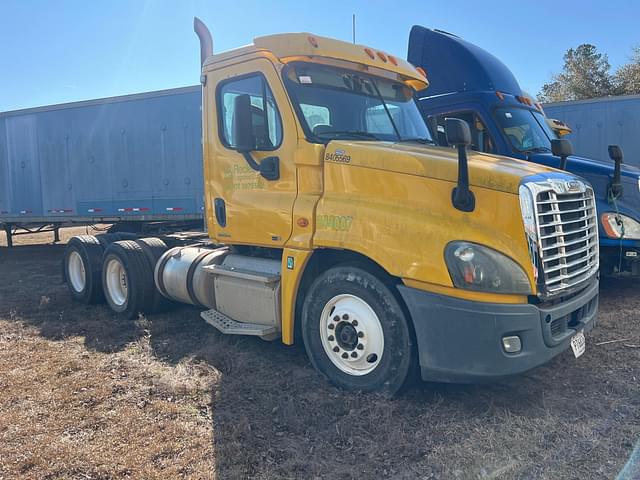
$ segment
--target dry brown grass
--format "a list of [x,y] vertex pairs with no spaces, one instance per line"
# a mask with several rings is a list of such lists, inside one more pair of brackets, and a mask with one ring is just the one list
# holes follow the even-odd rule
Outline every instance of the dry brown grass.
[[216,372],[205,366],[184,362],[176,366],[164,365],[149,355],[148,338],[144,337],[120,352],[111,354],[86,350],[80,337],[71,337],[62,342],[52,342],[40,336],[36,329],[23,327],[17,317],[9,321],[0,321],[0,365],[3,371],[0,386],[0,408],[2,412],[0,472],[4,472],[7,478],[172,478],[177,477],[208,478],[212,476],[213,444],[211,436],[210,386],[217,378]]
[[[586,355],[576,361],[569,352],[531,373],[490,385],[470,386],[419,384],[397,400],[341,392],[331,387],[312,370],[302,350],[255,339],[221,336],[199,319],[198,310],[186,307],[132,323],[114,317],[105,306],[88,307],[72,303],[58,276],[62,247],[38,245],[0,251],[0,479],[29,478],[234,478],[271,479],[275,478],[512,479],[613,479],[630,454],[640,434],[640,349],[626,346],[640,344],[640,300],[637,283],[613,282],[604,283],[599,327],[588,338]],[[623,338],[631,341],[595,346],[597,342]]]

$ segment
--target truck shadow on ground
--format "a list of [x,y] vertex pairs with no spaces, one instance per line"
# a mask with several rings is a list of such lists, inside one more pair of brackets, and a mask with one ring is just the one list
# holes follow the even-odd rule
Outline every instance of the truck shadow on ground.
[[611,477],[625,463],[640,432],[640,399],[637,393],[638,349],[593,346],[598,342],[618,338],[639,338],[637,287],[617,281],[604,283],[599,327],[591,337],[586,355],[577,362],[569,352],[527,374],[486,385],[451,385],[416,382],[400,397],[391,400],[381,395],[343,392],[333,388],[311,368],[302,347],[287,347],[277,342],[265,342],[254,338],[223,336],[201,320],[197,308],[179,307],[137,323],[117,318],[104,305],[86,306],[72,303],[61,278],[62,246],[31,246],[0,250],[0,317],[18,319],[37,328],[41,336],[53,340],[82,336],[86,349],[109,353],[119,351],[146,336],[155,357],[173,366],[187,359],[203,362],[220,372],[220,381],[212,386],[211,401],[213,415],[212,434],[216,455],[211,464],[220,478],[470,478]]

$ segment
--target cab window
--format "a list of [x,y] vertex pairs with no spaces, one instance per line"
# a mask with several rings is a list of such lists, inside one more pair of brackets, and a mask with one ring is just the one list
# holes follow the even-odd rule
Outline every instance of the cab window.
[[308,104],[301,103],[300,107],[305,118],[309,126],[312,130],[319,125],[331,125],[331,117],[329,109],[325,106]]
[[497,123],[504,133],[509,142],[515,151],[523,153],[528,152],[551,152],[551,143],[550,139],[555,137],[553,133],[548,126],[544,117],[541,112],[527,109],[513,107],[515,108],[497,108],[494,113]]
[[472,142],[471,149],[477,151],[488,153],[496,153],[495,143],[484,123],[476,113],[472,112],[457,112],[439,115],[437,118],[437,143],[442,146],[448,146],[445,131],[445,118],[457,118],[466,121],[470,128]]
[[260,73],[238,79],[231,80],[221,84],[218,93],[220,132],[221,139],[225,146],[231,148],[235,146],[233,135],[233,129],[235,98],[240,95],[249,95],[252,113],[251,118],[252,133],[255,139],[256,150],[273,150],[279,147],[282,141],[282,125],[279,113],[272,93],[264,77]]
[[[398,122],[398,107],[391,105],[389,105],[386,110],[384,105],[381,104],[370,107],[365,110],[365,119],[367,132],[389,135],[394,135],[394,125],[391,121]],[[389,114],[386,113],[388,108]]]
[[286,87],[294,104],[294,108],[308,140],[317,143],[325,143],[337,139],[352,139],[361,141],[430,142],[429,133],[416,103],[413,90],[390,73],[390,78],[338,67],[298,62],[287,65],[283,73]]

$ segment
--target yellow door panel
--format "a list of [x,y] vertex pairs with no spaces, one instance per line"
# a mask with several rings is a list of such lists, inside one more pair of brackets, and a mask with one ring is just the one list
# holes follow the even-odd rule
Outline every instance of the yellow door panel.
[[[224,243],[238,243],[274,247],[283,246],[292,233],[292,213],[297,191],[296,170],[294,159],[297,142],[297,132],[295,120],[278,73],[272,62],[265,58],[255,58],[246,62],[207,72],[207,83],[212,86],[207,89],[206,101],[214,104],[207,123],[205,159],[208,228],[213,238]],[[257,149],[250,154],[258,164],[266,157],[278,157],[280,176],[278,180],[267,180],[258,172],[252,169],[242,154],[233,149],[233,99],[239,94],[251,94],[252,121],[260,123],[260,135],[256,134]],[[219,203],[224,202],[226,225],[217,218],[214,203],[217,198]],[[263,91],[258,88],[265,82],[267,86]]]

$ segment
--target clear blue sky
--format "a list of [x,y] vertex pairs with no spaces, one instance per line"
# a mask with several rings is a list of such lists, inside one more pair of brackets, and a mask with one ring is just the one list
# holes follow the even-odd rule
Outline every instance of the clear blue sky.
[[299,1],[109,0],[0,0],[0,111],[196,84],[199,77],[199,46],[191,25],[194,14],[201,17],[213,33],[215,51],[226,50],[250,43],[255,35],[293,31],[306,31],[347,40],[351,40],[351,14],[357,14],[357,41],[405,57],[409,30],[414,23],[447,30],[487,49],[508,65],[526,90],[535,95],[552,73],[560,70],[565,49],[588,41],[609,55],[611,65],[616,66],[628,59],[631,46],[640,43],[640,2],[622,1],[474,1],[335,1],[331,0]]

